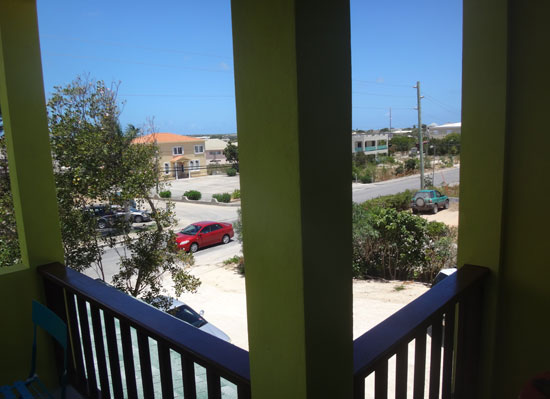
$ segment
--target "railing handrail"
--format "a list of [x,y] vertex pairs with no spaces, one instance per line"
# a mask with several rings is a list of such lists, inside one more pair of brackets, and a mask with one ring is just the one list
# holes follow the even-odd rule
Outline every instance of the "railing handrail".
[[441,316],[449,305],[458,301],[464,295],[482,283],[489,273],[489,269],[482,267],[470,265],[465,265],[456,272],[442,281],[418,298],[356,339],[354,343],[354,378],[363,378],[373,370],[377,363],[387,357],[391,357],[401,345],[405,344],[415,337],[419,329],[427,328],[437,316]]
[[247,351],[215,337],[183,322],[112,287],[106,285],[57,263],[52,263],[38,268],[39,273],[46,279],[85,299],[93,305],[97,306],[118,319],[126,321],[132,326],[146,332],[153,339],[167,342],[174,349],[183,353],[199,363],[211,365],[217,369],[222,377],[228,377],[236,382],[250,384],[250,377],[249,356]]

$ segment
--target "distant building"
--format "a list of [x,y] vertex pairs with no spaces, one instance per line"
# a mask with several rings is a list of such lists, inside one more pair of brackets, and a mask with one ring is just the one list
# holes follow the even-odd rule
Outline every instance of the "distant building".
[[456,123],[450,123],[439,125],[432,125],[428,126],[427,132],[429,136],[435,138],[444,137],[449,134],[456,133],[461,133],[461,122]]
[[227,147],[228,142],[221,139],[209,139],[205,141],[206,159],[207,164],[221,164],[226,163],[226,158],[223,151]]
[[133,140],[134,144],[147,143],[155,143],[158,145],[160,154],[159,161],[159,167],[160,175],[166,179],[175,179],[206,175],[205,139],[197,137],[193,137],[170,133],[155,133],[139,137]]
[[368,155],[388,154],[388,147],[389,137],[388,133],[378,133],[374,134],[360,133],[352,134],[352,152],[357,153],[362,152]]

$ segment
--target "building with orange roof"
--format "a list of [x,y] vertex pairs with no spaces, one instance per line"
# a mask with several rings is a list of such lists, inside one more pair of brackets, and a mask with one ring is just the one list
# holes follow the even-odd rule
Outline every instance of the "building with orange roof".
[[206,175],[205,139],[201,138],[187,136],[171,133],[154,133],[139,137],[133,140],[134,144],[147,143],[156,143],[159,149],[159,170],[162,177],[167,180],[185,178]]

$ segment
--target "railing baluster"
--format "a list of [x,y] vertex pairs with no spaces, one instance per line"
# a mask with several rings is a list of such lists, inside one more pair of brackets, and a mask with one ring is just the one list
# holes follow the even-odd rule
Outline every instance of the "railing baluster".
[[103,333],[99,309],[91,304],[90,308],[91,312],[92,325],[94,336],[95,351],[96,351],[98,371],[100,381],[101,393],[101,398],[110,398],[110,389],[109,385],[108,374],[105,351],[103,337]]
[[453,304],[445,314],[444,343],[443,371],[442,388],[442,399],[451,399],[452,393],[453,360],[454,338],[455,312],[455,305]]
[[170,352],[169,348],[164,342],[158,341],[158,347],[159,365],[161,381],[162,393],[162,399],[173,399],[174,393],[172,374]]
[[154,391],[151,364],[150,349],[149,345],[148,336],[141,331],[137,330],[137,339],[138,343],[140,364],[142,381],[143,389],[143,394],[146,399],[154,398]]
[[128,323],[120,319],[121,342],[122,340],[123,355],[126,383],[128,398],[133,399],[138,397],[137,392],[137,387],[136,382],[134,361],[131,336],[130,327]]
[[354,376],[354,380],[353,397],[355,399],[364,399],[365,397],[365,378],[367,377],[358,376]]
[[438,399],[439,397],[440,386],[441,358],[442,332],[442,321],[439,317],[432,325],[432,331],[430,363],[430,371],[429,394],[429,399]]
[[75,303],[75,295],[67,291],[66,292],[66,298],[68,318],[68,324],[70,336],[70,343],[72,351],[72,360],[69,356],[69,365],[73,365],[73,367],[69,367],[69,373],[71,380],[81,392],[86,391],[86,380],[80,335],[80,330],[79,330],[77,314]]
[[111,380],[113,388],[113,397],[117,399],[119,398],[123,398],[123,394],[122,381],[120,369],[120,362],[117,343],[116,330],[113,316],[110,315],[104,311],[104,318],[108,352],[111,375]]
[[82,340],[87,374],[88,390],[88,395],[92,397],[97,397],[98,393],[93,352],[92,348],[86,301],[78,296],[77,298],[77,304],[80,323]]
[[408,365],[408,344],[404,344],[397,350],[396,357],[396,380],[395,399],[406,399],[407,395],[407,387]]
[[184,399],[196,399],[196,386],[195,375],[194,362],[184,355],[179,354],[181,355],[182,370],[182,374],[184,389]]
[[207,383],[208,399],[221,399],[221,384],[220,377],[212,368],[207,368]]
[[426,357],[426,340],[427,342],[426,333],[425,329],[416,336],[415,341],[415,350],[414,373],[414,384],[413,399],[424,399],[425,385]]
[[241,383],[240,382],[237,386],[238,395],[238,399],[249,399],[251,398],[251,394],[250,385],[245,385]]
[[375,371],[375,399],[388,399],[388,360],[386,359],[381,361]]
[[463,299],[459,304],[456,365],[455,386],[454,398],[459,399],[475,399],[478,395],[477,389],[478,385],[479,365],[480,341],[479,335],[482,321],[481,308],[480,303],[482,303],[482,289],[478,288]]

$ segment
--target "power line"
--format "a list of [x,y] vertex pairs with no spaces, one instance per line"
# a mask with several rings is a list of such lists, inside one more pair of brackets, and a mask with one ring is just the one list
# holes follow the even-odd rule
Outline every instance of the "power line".
[[368,95],[386,97],[405,98],[411,99],[413,97],[410,95],[394,95],[390,94],[374,93],[364,92],[352,91],[352,94],[357,94]]
[[235,98],[235,95],[205,95],[183,94],[143,94],[137,93],[139,94],[118,94],[119,97],[164,97],[185,98]]
[[382,85],[392,87],[399,87],[410,88],[410,84],[406,85],[407,84],[393,84],[384,82],[376,81],[371,81],[355,79],[353,79],[351,80],[357,82],[361,83],[370,84]]

